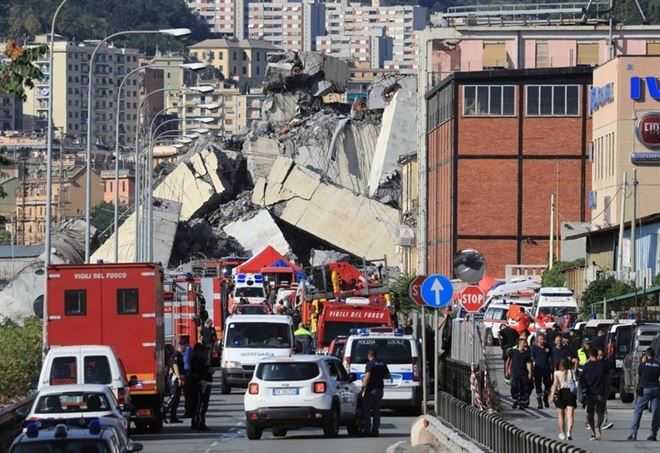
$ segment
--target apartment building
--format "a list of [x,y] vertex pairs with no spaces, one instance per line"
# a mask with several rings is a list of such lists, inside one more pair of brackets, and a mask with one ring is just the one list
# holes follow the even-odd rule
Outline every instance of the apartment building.
[[220,70],[225,79],[232,79],[242,89],[259,86],[264,79],[267,62],[267,54],[280,50],[269,42],[263,40],[245,39],[241,40],[225,38],[227,39],[210,39],[200,42],[189,47],[190,56],[201,62],[206,62]]
[[326,34],[316,38],[316,49],[324,53],[358,62],[368,62],[373,68],[382,68],[413,72],[417,66],[416,55],[416,42],[415,31],[421,30],[426,26],[428,18],[428,9],[418,6],[382,6],[379,0],[372,0],[371,4],[367,5],[346,0],[340,0],[325,3],[326,18],[325,22]]
[[[16,193],[16,239],[18,244],[31,245],[40,243],[44,240],[46,201],[46,180],[44,176],[30,177],[23,180]],[[65,169],[61,172],[55,166],[53,175],[51,212],[53,220],[60,221],[71,218],[83,218],[85,210],[84,204],[85,190],[85,167],[80,167]],[[98,173],[92,172],[91,205],[95,206],[103,201],[103,183]]]
[[162,88],[164,88],[164,92],[162,96],[154,95],[154,97],[162,97],[164,105],[163,106],[169,108],[173,107],[170,94],[173,90],[177,90],[184,86],[186,79],[184,69],[180,66],[185,63],[183,56],[170,54],[170,55],[157,54],[152,58],[148,60],[148,63],[157,67],[163,74]]
[[264,40],[283,50],[300,51],[308,51],[315,50],[316,37],[325,34],[325,11],[324,4],[319,0],[273,0],[269,2],[254,2],[248,3],[247,36],[252,39]]
[[17,131],[22,130],[22,121],[23,117],[22,108],[22,102],[15,96],[0,94],[0,132],[5,131]]
[[244,40],[243,28],[245,24],[244,17],[246,13],[245,8],[246,0],[186,0],[190,9],[201,16],[209,26],[209,30],[213,33],[228,36],[234,36]]
[[505,266],[511,264],[547,264],[550,233],[550,214],[551,193],[555,196],[556,221],[588,221],[591,217],[588,197],[591,185],[591,165],[588,152],[591,139],[591,118],[588,105],[588,94],[592,81],[592,68],[588,66],[561,68],[455,72],[428,92],[424,101],[429,115],[424,127],[427,152],[421,180],[420,205],[427,210],[425,220],[427,252],[419,254],[428,273],[452,274],[453,258],[458,251],[470,248],[478,249],[487,259],[489,276],[505,277]]
[[[243,94],[240,89],[227,82],[215,82],[215,91],[205,94],[192,91],[187,92],[185,97],[172,100],[177,110],[177,115],[184,120],[184,131],[202,127],[210,129],[214,133],[226,136],[238,134],[252,127],[252,124],[260,119],[261,106],[265,97],[260,90],[255,89]],[[218,104],[218,108],[213,110],[203,109],[198,106],[205,104]],[[200,124],[197,118],[215,118],[216,122]],[[206,81],[204,85],[210,85]]]
[[[87,100],[89,61],[97,42],[87,41],[78,43],[69,41],[57,36],[54,45],[54,66],[51,71],[48,65],[48,54],[36,63],[45,75],[27,94],[27,99],[23,102],[24,130],[31,131],[44,131],[47,125],[48,103],[48,78],[52,76],[54,86],[53,109],[53,119],[55,128],[61,133],[77,138],[82,142],[86,142],[87,128]],[[96,143],[108,146],[114,145],[115,135],[115,120],[117,87],[124,76],[137,67],[140,56],[138,50],[118,48],[110,44],[100,48],[95,60],[94,127],[94,135]],[[126,83],[123,91],[122,112],[120,118],[121,144],[127,143],[125,133],[129,137],[134,136],[139,98],[139,76]],[[46,38],[44,34],[35,38],[35,44],[46,44]]]
[[105,170],[101,172],[101,178],[103,182],[103,189],[104,187],[103,198],[104,202],[114,204],[115,197],[115,193],[118,189],[118,199],[120,205],[130,205],[133,201],[135,186],[134,172],[130,169],[120,169],[119,171],[117,184],[115,184],[115,170]]

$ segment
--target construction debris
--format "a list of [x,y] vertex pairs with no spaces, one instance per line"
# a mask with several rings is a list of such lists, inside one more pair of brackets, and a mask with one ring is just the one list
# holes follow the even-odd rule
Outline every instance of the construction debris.
[[288,254],[292,251],[288,242],[268,211],[264,209],[260,209],[256,214],[252,214],[229,224],[222,229],[225,233],[235,238],[242,247],[252,254],[254,254],[268,245],[272,246],[283,254]]
[[245,256],[246,252],[240,244],[232,237],[225,234],[221,231],[217,231],[204,219],[196,219],[189,222],[183,222],[179,223],[174,240],[175,245],[173,249],[169,264],[169,267],[176,267],[191,260],[217,258],[228,256]]
[[280,157],[275,162],[268,178],[258,180],[254,188],[253,202],[268,209],[276,217],[331,244],[356,256],[367,258],[386,255],[389,262],[395,266],[401,264],[396,249],[399,233],[399,214],[397,210],[369,198],[355,194],[348,190],[335,185],[323,182],[318,174],[297,165],[290,158]]

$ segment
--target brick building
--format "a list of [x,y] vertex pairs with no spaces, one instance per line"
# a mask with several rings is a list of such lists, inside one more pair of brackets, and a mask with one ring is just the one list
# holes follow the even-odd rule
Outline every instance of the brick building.
[[550,194],[555,192],[558,221],[587,221],[590,217],[588,202],[591,176],[588,148],[591,138],[591,123],[588,106],[588,91],[592,78],[592,67],[580,67],[468,72],[455,72],[426,94],[428,116],[426,128],[427,163],[427,246],[426,265],[428,273],[438,272],[452,275],[452,256],[457,250],[474,247],[486,256],[489,275],[503,277],[506,264],[547,264],[549,238]]

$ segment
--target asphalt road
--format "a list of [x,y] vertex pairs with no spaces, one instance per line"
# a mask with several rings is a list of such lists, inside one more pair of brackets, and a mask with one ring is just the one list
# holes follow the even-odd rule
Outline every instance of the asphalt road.
[[166,425],[161,433],[153,435],[133,435],[132,439],[143,444],[145,453],[212,453],[216,452],[231,453],[262,453],[307,453],[311,451],[315,453],[350,453],[354,452],[367,453],[384,453],[388,446],[400,441],[409,439],[410,428],[415,418],[384,411],[379,438],[349,438],[344,427],[340,432],[340,437],[333,439],[325,439],[320,429],[309,429],[290,431],[285,438],[273,438],[271,431],[265,431],[260,441],[249,441],[245,435],[245,419],[243,409],[243,395],[240,390],[234,390],[231,395],[222,395],[215,390],[212,395],[207,420],[211,431],[202,433],[190,431],[189,420],[185,420],[185,424],[173,425]]

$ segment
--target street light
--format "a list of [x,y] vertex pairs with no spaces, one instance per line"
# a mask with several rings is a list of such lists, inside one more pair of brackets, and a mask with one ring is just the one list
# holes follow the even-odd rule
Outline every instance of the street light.
[[[122,90],[126,82],[131,76],[140,71],[152,68],[165,68],[169,67],[155,64],[147,64],[136,68],[126,74],[120,83],[117,94],[115,118],[116,118],[115,133],[115,151],[114,200],[114,217],[113,221],[114,225],[114,262],[118,263],[119,247],[119,236],[118,232],[119,214],[119,193],[118,189],[119,185],[119,121]],[[203,63],[186,63],[178,66],[184,69],[199,70],[208,66]]]
[[86,175],[85,200],[85,262],[89,264],[90,254],[90,246],[91,220],[90,216],[91,206],[91,173],[92,141],[93,135],[92,131],[93,121],[93,86],[94,78],[95,58],[98,51],[105,43],[114,38],[121,36],[143,34],[161,34],[176,37],[186,36],[191,34],[191,30],[186,28],[179,28],[175,29],[145,30],[133,30],[118,32],[110,35],[106,37],[97,44],[90,57],[88,70],[87,123]]
[[46,166],[46,199],[44,251],[45,252],[44,265],[44,288],[42,312],[42,345],[44,356],[48,348],[48,268],[51,262],[51,217],[52,181],[52,157],[53,135],[53,77],[54,73],[53,69],[54,59],[54,37],[56,20],[60,12],[67,0],[62,0],[56,9],[51,22],[51,31],[49,39],[49,79],[48,84],[49,88],[48,101],[47,145]]

